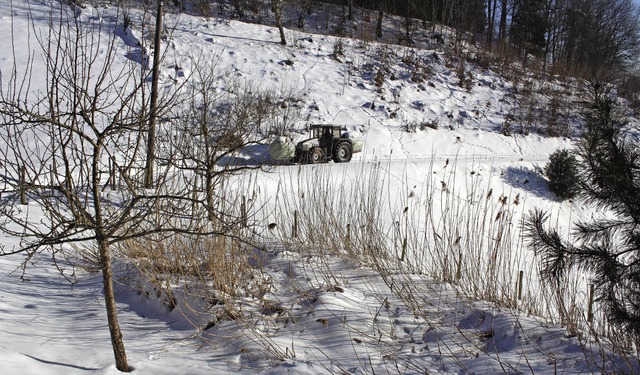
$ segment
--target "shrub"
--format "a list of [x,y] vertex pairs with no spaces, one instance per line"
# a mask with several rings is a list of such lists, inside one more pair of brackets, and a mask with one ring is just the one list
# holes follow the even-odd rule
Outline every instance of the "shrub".
[[197,0],[193,3],[194,9],[199,15],[200,15],[204,17],[210,17],[212,13],[211,11],[211,7],[209,1],[203,0]]
[[383,67],[381,67],[377,72],[374,79],[376,87],[381,88],[384,84],[385,76],[385,72]]
[[403,130],[408,133],[414,133],[417,131],[418,127],[418,123],[415,121],[408,121],[404,123],[403,127],[404,129]]
[[217,141],[218,146],[222,149],[233,151],[240,149],[244,146],[244,142],[241,135],[232,132],[228,132],[220,136]]
[[574,155],[570,154],[569,150],[565,149],[561,149],[554,152],[550,155],[549,161],[545,167],[545,173],[549,181],[549,190],[555,194],[563,200],[572,198],[578,193],[578,162]]
[[438,119],[435,119],[431,120],[425,121],[420,124],[420,130],[424,130],[427,128],[433,129],[434,130],[438,130],[439,126],[439,121]]
[[551,137],[568,136],[569,134],[569,124],[567,110],[569,103],[562,97],[560,93],[557,92],[549,99],[548,110],[546,114],[547,131],[547,135]]
[[628,100],[629,106],[634,112],[636,115],[640,114],[640,75],[635,74],[628,77],[620,84],[619,89],[620,95],[624,98]]
[[341,38],[337,39],[333,46],[333,53],[332,55],[333,59],[338,60],[345,55],[345,49],[343,40]]

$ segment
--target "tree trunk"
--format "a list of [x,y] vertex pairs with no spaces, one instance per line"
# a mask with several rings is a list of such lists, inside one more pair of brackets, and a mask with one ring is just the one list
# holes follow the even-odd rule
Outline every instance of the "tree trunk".
[[495,20],[496,10],[497,4],[496,6],[498,0],[489,0],[487,4],[487,17],[488,21],[487,30],[487,41],[490,47],[492,45],[494,36]]
[[380,8],[377,20],[376,29],[376,37],[378,38],[382,38],[383,34],[382,28],[383,18],[383,10],[381,9]]
[[214,180],[216,172],[215,169],[216,166],[215,161],[215,157],[211,157],[207,162],[207,169],[205,177],[205,190],[206,201],[208,213],[208,218],[211,223],[214,223],[216,218],[214,211],[215,202],[214,195]]
[[283,5],[281,0],[272,0],[271,2],[272,10],[274,14],[276,25],[279,31],[280,37],[280,45],[287,45],[286,38],[282,22],[282,5]]
[[507,12],[507,0],[502,0],[501,5],[501,12],[499,30],[499,40],[503,42],[506,38],[506,34]]
[[131,370],[129,366],[120,328],[117,316],[115,297],[113,285],[113,278],[110,254],[110,246],[107,239],[98,237],[98,241],[100,262],[103,279],[103,283],[105,303],[107,314],[108,325],[117,369],[123,372],[130,372]]
[[159,66],[161,57],[160,44],[162,25],[162,12],[163,2],[158,0],[157,12],[156,17],[154,53],[152,76],[152,87],[149,120],[147,154],[145,178],[144,186],[149,189],[153,187],[153,180],[155,157],[155,150],[156,124],[158,93]]
[[415,4],[411,1],[407,1],[405,9],[404,23],[405,29],[405,40],[408,45],[413,44],[412,35],[413,23],[416,16],[416,11]]
[[283,26],[281,21],[278,22],[278,27],[280,35],[280,44],[284,46],[287,45],[286,37],[285,35]]
[[105,226],[101,204],[100,174],[101,170],[100,166],[101,154],[103,146],[103,139],[99,138],[95,144],[92,157],[91,174],[91,187],[95,213],[95,232],[99,253],[99,262],[102,274],[105,303],[108,325],[117,369],[122,372],[130,372],[131,370],[128,364],[126,353],[117,316],[114,288],[113,287],[113,278],[109,238],[105,237],[104,226]]

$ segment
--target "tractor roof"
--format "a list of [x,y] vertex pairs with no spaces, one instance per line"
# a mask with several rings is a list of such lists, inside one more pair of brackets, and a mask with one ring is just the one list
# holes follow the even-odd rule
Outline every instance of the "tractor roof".
[[340,125],[322,124],[312,124],[311,126],[310,124],[310,129],[327,128],[343,130],[347,130],[346,126],[344,125]]

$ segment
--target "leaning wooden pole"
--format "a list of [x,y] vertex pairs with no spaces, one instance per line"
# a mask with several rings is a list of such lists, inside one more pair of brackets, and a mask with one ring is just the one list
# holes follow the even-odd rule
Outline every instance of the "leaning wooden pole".
[[153,179],[155,158],[156,126],[158,91],[159,68],[161,52],[160,49],[160,45],[162,25],[162,12],[163,2],[158,0],[156,22],[154,52],[152,79],[151,104],[150,103],[148,138],[145,183],[145,188],[152,188],[154,183]]

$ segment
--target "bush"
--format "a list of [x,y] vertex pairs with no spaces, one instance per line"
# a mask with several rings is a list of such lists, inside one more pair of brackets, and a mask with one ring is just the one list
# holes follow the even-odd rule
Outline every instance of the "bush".
[[572,198],[578,193],[578,162],[574,155],[570,154],[569,150],[565,149],[561,149],[554,152],[550,155],[549,161],[545,167],[545,173],[549,181],[549,190],[555,194],[563,200]]
[[621,96],[628,100],[629,106],[632,109],[636,115],[640,114],[640,75],[635,74],[626,78],[620,85],[618,89]]
[[220,148],[225,150],[236,151],[244,146],[244,142],[241,136],[232,132],[229,132],[222,135],[218,138],[217,143]]
[[339,61],[340,58],[345,56],[345,49],[343,39],[339,38],[341,39],[337,39],[333,46],[333,51],[332,58]]

